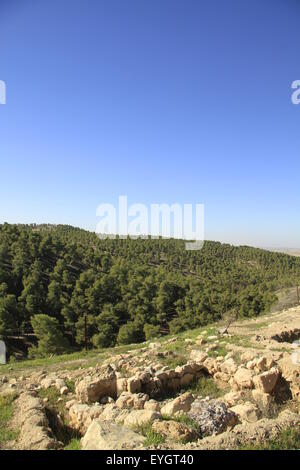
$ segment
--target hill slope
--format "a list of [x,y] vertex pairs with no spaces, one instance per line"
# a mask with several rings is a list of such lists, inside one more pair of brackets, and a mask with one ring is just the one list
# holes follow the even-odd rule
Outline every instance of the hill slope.
[[205,242],[203,249],[199,251],[186,251],[184,242],[179,240],[119,240],[101,240],[93,233],[68,226],[36,225],[13,225],[5,224],[0,226],[0,334],[6,338],[32,333],[31,319],[38,314],[45,314],[57,320],[72,349],[82,347],[85,339],[85,316],[87,320],[87,338],[90,346],[105,347],[143,341],[159,334],[175,333],[207,324],[222,318],[226,312],[233,309],[238,317],[253,317],[269,308],[276,298],[274,294],[275,290],[294,285],[300,273],[300,259],[283,254],[247,247],[236,247],[215,242]]

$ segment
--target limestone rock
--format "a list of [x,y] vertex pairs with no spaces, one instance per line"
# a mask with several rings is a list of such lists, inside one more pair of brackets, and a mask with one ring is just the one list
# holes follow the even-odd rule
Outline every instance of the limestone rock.
[[262,390],[263,392],[271,394],[273,391],[275,387],[280,374],[279,370],[275,368],[271,368],[270,370],[263,373],[259,375],[254,377],[253,380],[255,387],[256,388]]
[[135,377],[130,377],[127,381],[127,388],[128,392],[133,393],[139,393],[141,390],[141,381],[139,378]]
[[124,450],[141,448],[145,440],[144,437],[125,427],[111,422],[101,422],[98,420],[94,420],[89,427],[84,437],[82,438],[81,443],[82,450]]
[[86,432],[87,429],[91,423],[94,419],[99,417],[103,410],[102,406],[97,405],[91,406],[84,404],[75,403],[70,407],[69,412],[70,426],[78,431],[82,433]]
[[234,380],[236,383],[239,389],[249,389],[253,388],[252,372],[244,367],[240,367],[234,375]]
[[144,409],[153,410],[151,411],[156,411],[160,412],[161,410],[161,404],[155,400],[151,399],[151,400],[145,402],[144,407]]
[[173,400],[165,404],[161,409],[161,413],[165,415],[172,416],[176,413],[180,411],[184,412],[188,412],[190,410],[192,402],[194,401],[194,397],[191,392],[186,392]]
[[255,390],[252,390],[252,395],[253,399],[262,411],[269,411],[271,406],[273,402],[272,397],[268,394],[263,392],[263,391],[257,389],[253,389]]
[[235,374],[238,368],[238,367],[233,358],[229,358],[224,361],[224,362],[220,364],[220,370],[225,373],[231,375]]
[[132,410],[125,419],[124,421],[124,425],[129,427],[142,425],[142,424],[153,421],[157,419],[160,419],[161,417],[160,413],[150,410]]
[[192,350],[190,354],[190,359],[196,362],[197,363],[203,363],[206,359],[208,357],[207,353],[204,352],[199,350]]
[[84,403],[92,402],[96,402],[103,397],[107,396],[116,397],[116,376],[114,371],[110,367],[98,378],[93,378],[89,376],[86,377],[76,385],[76,396],[78,400]]
[[228,406],[233,406],[237,404],[243,397],[243,392],[241,391],[232,391],[230,392],[229,392],[222,397],[222,399],[226,404]]
[[61,395],[65,395],[68,394],[69,390],[68,387],[64,386],[62,388],[61,386],[60,393]]
[[230,410],[237,415],[242,422],[245,421],[249,423],[257,422],[258,418],[258,411],[256,407],[256,406],[249,402],[245,402],[247,403],[240,404],[233,406]]
[[123,393],[121,392],[127,391],[127,387],[128,387],[127,383],[127,379],[125,378],[120,378],[118,377],[118,373],[116,373],[117,380],[116,381],[116,395],[119,396]]
[[137,409],[143,409],[146,401],[149,400],[149,396],[146,394],[141,393],[135,394],[133,394],[129,392],[123,392],[118,399],[117,398],[116,405],[121,409],[128,409],[132,408]]

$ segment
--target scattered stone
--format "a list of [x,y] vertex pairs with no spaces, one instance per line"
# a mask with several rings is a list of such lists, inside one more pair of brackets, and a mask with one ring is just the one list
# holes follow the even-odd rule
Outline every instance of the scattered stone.
[[157,419],[160,419],[161,417],[160,413],[147,409],[149,410],[135,410],[131,411],[125,419],[124,421],[124,425],[130,427],[134,426],[138,426],[148,422],[151,422]]
[[231,411],[237,415],[242,422],[245,421],[249,423],[256,422],[258,419],[258,411],[256,406],[249,402],[244,403],[236,405],[230,408]]
[[271,368],[270,370],[263,373],[259,375],[254,377],[253,380],[255,387],[256,388],[262,390],[263,392],[271,394],[273,391],[275,387],[280,374],[279,370],[275,368]]
[[140,379],[135,377],[132,377],[127,380],[127,388],[128,392],[133,393],[139,393],[141,390],[141,381]]
[[94,419],[99,417],[103,410],[103,408],[97,405],[90,406],[86,404],[81,404],[75,403],[70,407],[69,412],[70,426],[78,431],[82,433],[86,432],[87,429],[91,423]]
[[141,393],[135,394],[133,394],[129,392],[123,392],[118,399],[117,398],[116,405],[121,409],[128,409],[132,408],[137,409],[143,409],[145,404],[148,399],[149,401],[149,396],[146,394]]
[[76,395],[78,400],[84,403],[92,402],[96,402],[103,397],[107,396],[116,397],[116,378],[115,371],[111,367],[107,367],[105,371],[101,374],[99,378],[94,378],[87,376],[76,385]]
[[190,354],[190,359],[196,362],[197,363],[203,363],[208,357],[207,353],[204,352],[199,350],[192,350]]
[[161,410],[161,404],[155,400],[151,399],[153,400],[146,401],[144,405],[144,409],[148,409],[153,411],[157,411],[160,412]]
[[253,389],[255,390],[252,390],[252,395],[253,399],[262,411],[269,412],[271,406],[273,402],[271,395],[268,394],[263,392],[263,391],[257,389]]
[[64,386],[60,389],[60,394],[63,395],[65,395],[69,393],[69,391],[68,387]]
[[180,411],[184,412],[188,412],[191,408],[192,402],[194,401],[194,397],[192,393],[191,392],[187,392],[172,400],[167,403],[161,408],[161,412],[163,415],[172,416],[176,413]]
[[230,407],[235,405],[240,401],[242,400],[243,396],[243,392],[241,391],[231,391],[223,396],[222,399],[226,404],[226,405]]
[[243,367],[240,367],[234,375],[234,380],[237,385],[239,389],[249,389],[253,388],[252,372],[247,369]]

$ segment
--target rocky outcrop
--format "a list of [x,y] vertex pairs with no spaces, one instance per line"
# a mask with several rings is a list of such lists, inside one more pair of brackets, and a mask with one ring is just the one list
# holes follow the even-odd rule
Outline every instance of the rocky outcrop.
[[126,450],[142,448],[145,440],[144,437],[125,427],[111,422],[102,422],[98,420],[94,420],[89,427],[85,435],[81,441],[81,446],[82,450]]
[[256,388],[263,391],[264,393],[268,393],[271,394],[274,390],[277,382],[279,378],[280,374],[279,370],[274,367],[269,370],[270,371],[263,372],[263,373],[259,375],[254,377],[253,380],[255,387]]
[[98,418],[103,411],[103,407],[99,405],[90,406],[86,404],[75,403],[70,407],[69,412],[69,425],[76,430],[82,434],[84,434],[91,423],[94,419]]
[[243,367],[239,367],[234,375],[233,379],[233,383],[236,384],[237,388],[240,389],[249,389],[253,388],[253,372]]
[[124,422],[124,426],[131,427],[139,426],[144,424],[148,422],[151,422],[157,419],[160,419],[161,417],[160,413],[150,410],[132,410],[125,419]]
[[149,399],[149,397],[147,394],[139,393],[135,393],[123,392],[118,399],[117,398],[116,405],[121,409],[132,409],[130,408],[139,409],[143,409],[145,404]]
[[161,412],[163,415],[172,416],[179,412],[188,412],[191,408],[192,402],[194,401],[194,397],[192,393],[191,392],[187,392],[183,394],[165,404],[161,409]]
[[85,377],[85,378],[77,383],[76,388],[76,393],[77,399],[83,403],[95,402],[99,401],[103,397],[110,397],[115,398],[117,394],[117,380],[115,372],[111,367],[107,367],[105,371],[103,371],[99,377],[94,378],[90,376]]
[[259,416],[257,407],[251,403],[250,402],[246,402],[246,403],[236,405],[230,408],[230,409],[234,414],[238,416],[239,420],[242,422],[246,422],[250,423],[255,422],[257,421]]

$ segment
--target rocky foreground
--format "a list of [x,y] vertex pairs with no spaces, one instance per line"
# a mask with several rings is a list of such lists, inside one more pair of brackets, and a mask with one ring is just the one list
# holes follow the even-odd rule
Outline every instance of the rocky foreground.
[[300,308],[293,309],[234,325],[227,331],[216,326],[212,335],[210,329],[202,330],[196,337],[193,333],[145,344],[141,348],[112,356],[93,367],[85,367],[82,363],[76,369],[68,367],[67,363],[54,370],[39,368],[32,370],[25,369],[17,374],[13,370],[0,377],[0,391],[1,395],[14,394],[14,414],[9,426],[18,431],[16,439],[6,444],[3,448],[24,449],[64,449],[68,440],[77,439],[83,450],[132,449],[159,448],[164,449],[236,449],[243,445],[258,444],[277,437],[283,429],[300,427],[300,353],[296,342],[300,337]]

